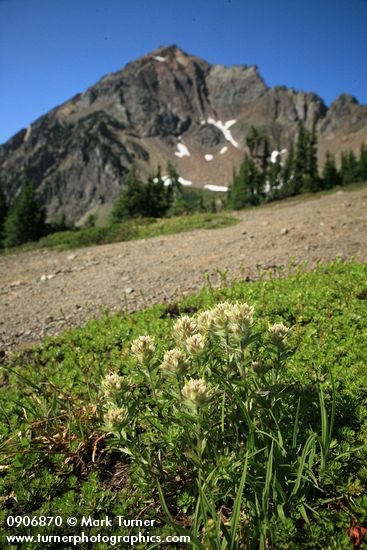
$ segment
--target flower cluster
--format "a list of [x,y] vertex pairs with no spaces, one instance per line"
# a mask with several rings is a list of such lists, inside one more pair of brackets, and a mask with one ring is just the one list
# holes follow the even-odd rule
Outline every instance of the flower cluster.
[[178,348],[173,349],[168,351],[164,354],[163,360],[161,364],[161,370],[166,371],[180,375],[185,371],[187,367],[186,358],[185,354]]
[[199,353],[204,350],[205,346],[205,336],[204,331],[200,330],[196,321],[187,316],[183,316],[177,320],[173,328],[174,337],[179,344],[182,345],[186,352],[190,355],[194,355]]
[[183,388],[182,393],[183,398],[189,403],[198,407],[204,405],[209,399],[209,393],[207,385],[203,379],[189,379]]
[[143,364],[151,360],[154,355],[155,351],[155,342],[153,337],[149,336],[140,336],[132,342],[131,347],[131,351],[135,356],[139,362],[139,363]]
[[191,336],[185,341],[185,345],[186,349],[189,354],[194,355],[199,353],[204,350],[205,344],[205,338],[200,334],[195,334]]
[[212,310],[205,310],[198,315],[196,319],[196,326],[199,333],[204,335],[213,330],[214,325],[213,322],[213,317]]
[[[231,304],[228,302],[223,302],[210,309],[202,312],[195,319],[191,319],[187,316],[181,317],[174,326],[174,332],[176,340],[184,342],[190,353],[196,353],[204,348],[197,335],[205,336],[210,333],[223,332],[230,333],[239,337],[244,336],[251,327],[254,320],[254,308],[246,303],[239,303]],[[191,345],[195,342],[194,346]]]
[[221,302],[213,308],[204,312],[198,316],[197,320],[199,332],[213,331],[216,332],[227,332],[239,337],[245,335],[252,325],[254,318],[254,308],[246,303],[239,303],[231,304],[228,302]]
[[114,406],[116,405],[111,405],[107,410],[104,415],[104,420],[106,424],[109,429],[113,430],[120,426],[126,422],[128,418],[128,409],[124,406],[120,407]]
[[[254,308],[246,303],[230,303],[225,301],[190,318],[186,315],[179,318],[173,326],[173,333],[177,346],[165,352],[160,365],[160,372],[176,375],[179,394],[183,402],[197,408],[208,402],[212,391],[203,378],[199,377],[205,371],[211,373],[206,364],[207,355],[201,353],[218,337],[222,340],[224,336],[227,344],[230,337],[232,347],[247,340],[254,322]],[[106,374],[102,382],[106,408],[104,414],[104,419],[107,426],[123,429],[123,424],[126,420],[128,412],[125,406],[120,407],[120,393],[127,380],[114,371]],[[143,369],[147,369],[148,380],[154,399],[157,394],[157,375],[154,371],[156,363],[152,361],[157,350],[153,336],[145,335],[134,340],[131,345],[131,351]],[[268,334],[271,342],[281,350],[285,349],[291,330],[279,322],[269,327]],[[262,377],[271,369],[259,361],[252,361],[250,371]],[[190,360],[190,356],[199,356],[197,361]],[[195,371],[195,367],[206,367],[200,371]],[[187,378],[188,370],[193,377]],[[242,364],[240,370],[242,375],[244,371]]]
[[190,337],[197,333],[197,328],[195,324],[189,316],[181,316],[176,322],[174,326],[174,334],[177,340],[182,341],[186,341]]
[[106,375],[102,382],[102,386],[104,389],[106,395],[108,396],[112,396],[122,388],[123,378],[118,374],[114,372],[113,372],[106,374]]
[[290,329],[281,323],[276,323],[269,327],[269,334],[271,342],[278,347],[285,346],[288,342],[289,337],[290,333]]

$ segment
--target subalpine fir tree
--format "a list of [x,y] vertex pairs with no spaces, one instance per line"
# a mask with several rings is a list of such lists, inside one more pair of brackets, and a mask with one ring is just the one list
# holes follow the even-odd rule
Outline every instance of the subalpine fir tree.
[[278,155],[274,163],[269,163],[266,173],[266,187],[268,190],[267,196],[267,200],[276,200],[282,197],[283,189],[283,185],[282,166],[280,160],[280,155]]
[[167,211],[172,204],[173,198],[172,185],[165,187],[161,174],[161,169],[158,165],[157,173],[148,179],[146,186],[146,201],[142,215],[150,217],[162,217]]
[[288,149],[288,153],[285,162],[282,173],[283,184],[282,189],[282,196],[285,197],[292,196],[296,194],[296,189],[294,175],[294,169],[295,157],[294,146],[292,142]]
[[350,151],[341,153],[341,162],[340,173],[341,181],[342,185],[348,185],[355,182],[359,180],[358,179],[359,166],[356,157],[352,151]]
[[239,171],[234,173],[233,182],[229,191],[228,203],[229,207],[237,210],[249,205],[257,205],[263,200],[263,186],[262,175],[251,158],[247,155],[245,155],[245,159],[240,166]]
[[330,189],[340,184],[340,175],[336,166],[335,160],[334,156],[327,152],[324,166],[322,175],[321,184],[322,189]]
[[227,203],[230,209],[238,210],[245,207],[247,203],[247,187],[249,176],[250,169],[249,166],[249,159],[247,155],[246,155],[244,160],[240,166],[239,171],[234,170],[233,175],[233,179],[232,184],[229,188],[228,195],[228,201]]
[[367,145],[363,142],[360,149],[360,154],[358,162],[358,180],[362,182],[367,182]]
[[305,192],[310,190],[309,163],[309,151],[310,137],[308,131],[304,128],[303,124],[300,124],[296,145],[295,153],[293,174],[294,180],[294,194]]
[[0,187],[0,246],[1,246],[3,235],[3,228],[8,211],[5,194],[4,193],[1,186]]
[[7,247],[17,246],[29,241],[35,241],[45,234],[45,212],[40,206],[37,199],[34,185],[29,182],[25,182],[22,187],[19,196],[13,200],[6,218],[3,229],[4,237],[4,245]]
[[183,187],[179,180],[181,178],[180,177],[176,169],[170,160],[168,160],[167,165],[167,174],[170,181],[171,188],[174,198],[176,199],[182,196],[183,191]]
[[125,178],[124,182],[124,186],[119,195],[112,209],[110,219],[112,223],[119,223],[127,219],[143,215],[142,213],[146,207],[146,189],[144,184],[140,179],[138,171],[136,166],[133,166]]
[[314,123],[311,134],[301,123],[300,125],[296,145],[293,174],[294,178],[293,187],[294,194],[305,192],[315,192],[319,187],[318,165],[317,156],[317,138],[316,127]]
[[307,172],[309,184],[309,191],[313,192],[319,189],[318,161],[317,154],[317,139],[316,126],[314,122],[311,132],[309,136],[309,140],[308,163]]
[[252,159],[263,156],[263,150],[264,134],[260,130],[253,126],[252,125],[250,131],[246,139],[246,143],[249,150],[250,156]]

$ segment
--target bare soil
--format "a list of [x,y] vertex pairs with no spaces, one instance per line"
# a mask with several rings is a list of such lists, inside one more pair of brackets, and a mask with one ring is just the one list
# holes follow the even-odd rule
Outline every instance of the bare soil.
[[205,274],[209,275],[214,285],[220,281],[219,271],[228,270],[228,280],[244,277],[251,281],[257,277],[260,268],[271,271],[280,266],[288,267],[291,262],[307,262],[310,268],[318,261],[329,262],[339,256],[344,259],[352,257],[361,262],[367,260],[367,188],[304,199],[293,199],[238,213],[240,224],[220,230],[200,230],[146,240],[124,242],[63,252],[45,250],[0,257],[0,344],[7,351],[18,349],[25,345],[42,341],[45,335],[55,335],[70,327],[78,326],[107,307],[119,311],[127,305],[131,311],[156,303],[171,302],[197,290],[205,283]]

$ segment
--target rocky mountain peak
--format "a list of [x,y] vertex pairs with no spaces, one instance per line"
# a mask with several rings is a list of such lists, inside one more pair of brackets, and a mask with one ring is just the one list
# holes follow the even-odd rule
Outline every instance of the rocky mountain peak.
[[89,213],[107,212],[124,183],[124,177],[133,164],[137,165],[144,178],[161,165],[164,172],[167,161],[173,162],[186,185],[223,187],[230,184],[233,168],[242,161],[246,146],[246,138],[252,125],[266,130],[274,150],[287,149],[296,136],[300,122],[310,129],[316,121],[321,163],[327,149],[334,153],[339,153],[345,144],[357,149],[367,137],[367,106],[358,105],[356,98],[343,93],[328,109],[319,96],[279,86],[269,89],[256,66],[238,65],[230,67],[217,64],[212,65],[174,45],[160,47],[130,63],[117,72],[106,75],[97,83],[35,121],[30,127],[19,132],[0,148],[0,179],[10,200],[25,179],[32,180],[37,186],[40,199],[46,207],[49,219],[54,219],[63,214],[72,222],[82,221]]
[[338,107],[349,107],[352,105],[359,105],[358,99],[355,97],[351,95],[344,93],[338,96],[331,105],[331,106]]

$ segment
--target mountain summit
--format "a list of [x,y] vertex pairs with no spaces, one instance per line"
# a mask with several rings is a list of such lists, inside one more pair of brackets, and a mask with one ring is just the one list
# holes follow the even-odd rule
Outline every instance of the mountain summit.
[[315,122],[318,133],[320,161],[324,158],[326,150],[336,154],[346,149],[356,150],[367,137],[367,106],[361,106],[353,96],[342,94],[328,109],[319,96],[280,86],[269,88],[260,75],[256,66],[237,65],[230,67],[210,64],[172,45],[160,48],[126,65],[122,70],[107,75],[87,90],[52,110],[18,133],[0,147],[0,179],[9,198],[15,195],[24,179],[33,181],[50,220],[64,214],[68,221],[79,222],[90,213],[108,209],[124,184],[124,177],[133,164],[137,164],[143,175],[147,177],[160,163],[163,173],[168,159],[174,163],[185,184],[198,186],[211,185],[223,186],[230,184],[233,167],[239,165],[246,149],[246,138],[252,126],[265,128],[274,149],[286,149],[294,139],[301,121],[309,130]]

